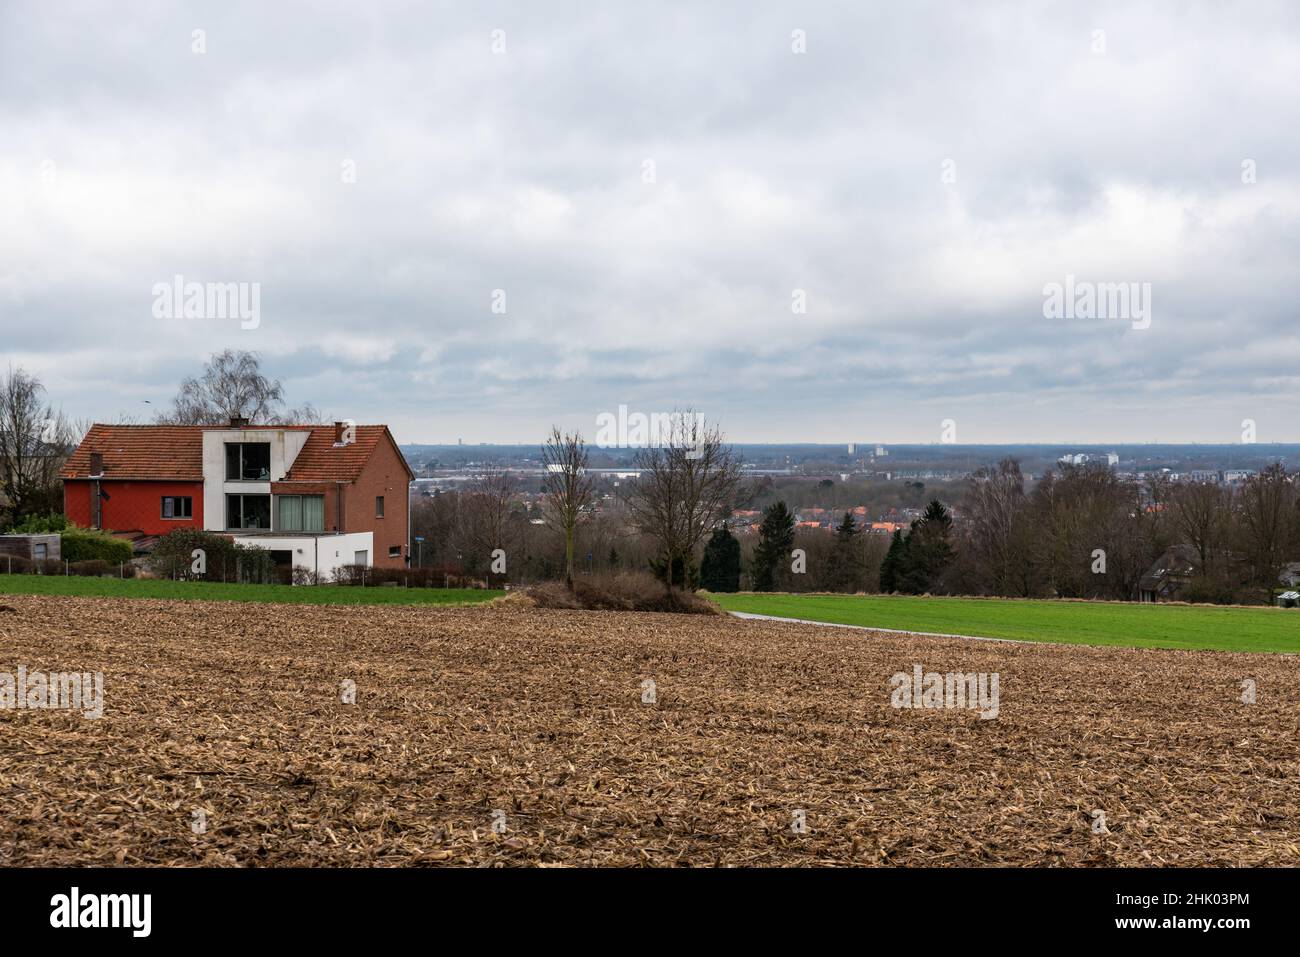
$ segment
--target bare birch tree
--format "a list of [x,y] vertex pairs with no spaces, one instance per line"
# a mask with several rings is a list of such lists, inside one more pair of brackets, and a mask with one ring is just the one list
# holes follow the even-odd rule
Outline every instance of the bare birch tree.
[[565,582],[572,590],[576,529],[582,510],[591,502],[593,483],[587,472],[588,452],[580,433],[561,433],[558,427],[553,427],[550,437],[543,449],[543,460],[546,471],[543,484],[548,518],[563,531],[565,538]]
[[159,414],[156,421],[164,424],[187,425],[224,425],[233,417],[243,417],[254,423],[272,422],[283,403],[283,388],[278,380],[268,378],[261,372],[259,358],[255,352],[227,350],[211,355],[201,377],[186,377],[181,384],[170,411]]

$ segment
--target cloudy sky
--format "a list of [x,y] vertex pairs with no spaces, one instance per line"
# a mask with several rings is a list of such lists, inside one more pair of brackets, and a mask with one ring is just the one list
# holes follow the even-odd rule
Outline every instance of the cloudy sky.
[[[332,416],[391,423],[401,442],[539,441],[553,421],[593,433],[600,411],[699,408],[739,441],[939,441],[942,419],[955,420],[957,441],[1238,441],[1243,418],[1256,419],[1259,441],[1299,441],[1300,325],[1300,7],[1293,2],[1121,3],[623,3],[60,4],[0,3],[0,358],[35,372],[73,417],[149,419],[214,350],[255,349],[294,405],[310,401]],[[157,318],[156,284],[259,283],[257,328],[217,317]],[[1149,282],[1149,325],[1131,317],[1045,318],[1045,285]]]

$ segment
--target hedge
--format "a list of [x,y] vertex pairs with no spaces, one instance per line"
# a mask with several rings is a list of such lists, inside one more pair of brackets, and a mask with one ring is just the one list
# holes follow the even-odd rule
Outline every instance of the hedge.
[[60,559],[69,562],[102,561],[112,565],[117,565],[131,561],[134,550],[129,542],[98,530],[78,528],[68,528],[61,533]]
[[[177,579],[253,583],[275,583],[276,571],[269,551],[255,546],[237,544],[226,536],[194,528],[183,528],[172,531],[159,539],[150,556],[149,563],[152,571],[161,577]],[[196,562],[196,549],[203,553],[201,562]]]

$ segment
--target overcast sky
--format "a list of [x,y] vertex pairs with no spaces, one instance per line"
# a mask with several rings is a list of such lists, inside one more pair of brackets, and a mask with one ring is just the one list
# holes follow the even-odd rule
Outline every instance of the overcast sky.
[[[636,3],[282,4],[28,3],[0,2],[0,358],[34,371],[73,417],[149,419],[214,350],[255,349],[295,406],[308,401],[335,417],[392,424],[400,442],[539,442],[553,421],[594,435],[598,413],[697,407],[739,441],[939,441],[942,419],[954,419],[956,441],[1239,441],[1243,418],[1256,420],[1259,441],[1300,441],[1300,4],[1280,3]],[[227,318],[156,318],[155,284],[185,281],[260,284],[256,329]],[[1076,283],[1150,283],[1150,321],[1044,317],[1045,285]]]

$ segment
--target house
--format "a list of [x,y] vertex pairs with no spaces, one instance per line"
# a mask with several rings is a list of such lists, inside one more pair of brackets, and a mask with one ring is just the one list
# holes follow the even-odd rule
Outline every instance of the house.
[[1199,557],[1195,548],[1188,544],[1169,546],[1138,581],[1138,601],[1149,602],[1176,600],[1178,591],[1192,581]]
[[399,568],[409,563],[409,485],[414,477],[387,426],[337,422],[330,426],[254,425],[234,417],[227,426],[94,425],[62,468],[65,516],[78,525],[105,529],[134,540],[137,550],[148,550],[157,537],[185,526],[223,533],[238,543],[269,549],[278,565],[302,566],[325,577],[344,564]]

